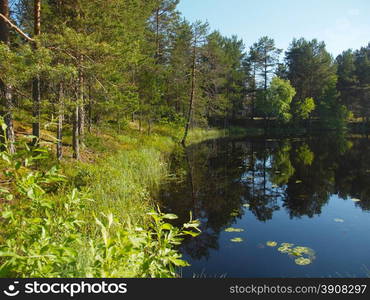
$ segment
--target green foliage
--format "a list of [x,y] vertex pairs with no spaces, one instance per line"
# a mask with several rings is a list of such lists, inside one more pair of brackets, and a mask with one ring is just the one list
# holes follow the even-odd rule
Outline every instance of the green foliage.
[[314,154],[311,150],[307,144],[302,144],[296,151],[296,157],[297,161],[301,163],[306,166],[312,165],[312,163],[314,159]]
[[310,114],[314,111],[316,106],[315,105],[314,99],[310,97],[311,98],[306,98],[303,100],[298,100],[294,102],[292,114],[295,120],[296,119],[301,120],[305,120],[309,118]]
[[[3,175],[6,179],[6,185],[1,185],[0,196],[3,200],[0,227],[1,236],[0,255],[0,277],[168,277],[176,277],[176,268],[187,266],[176,249],[185,235],[197,236],[199,222],[192,219],[181,228],[174,227],[166,221],[176,219],[175,215],[162,213],[158,210],[148,213],[148,221],[141,227],[127,219],[123,221],[115,217],[109,210],[101,217],[102,212],[97,212],[92,208],[97,204],[84,192],[80,192],[75,189],[65,195],[54,194],[65,180],[55,167],[43,172],[35,170],[34,162],[47,157],[48,152],[43,149],[30,149],[25,146],[24,151],[13,154],[2,150],[0,163],[3,168]],[[3,123],[2,128],[7,129]]]
[[289,121],[292,117],[290,113],[290,104],[295,94],[295,89],[291,86],[289,81],[282,79],[278,77],[273,77],[272,81],[270,86],[265,93],[262,94],[257,103],[258,109],[262,112],[264,116],[271,118],[271,117],[275,117],[279,120],[285,122]]
[[288,142],[284,142],[277,150],[274,156],[273,161],[273,165],[271,169],[271,180],[276,186],[280,185],[287,184],[290,178],[295,173],[295,169],[291,162],[290,157],[291,144]]
[[287,254],[292,258],[297,265],[303,266],[311,264],[315,259],[316,258],[314,250],[308,247],[301,246],[297,246],[293,247],[294,245],[295,244],[287,243],[281,243],[279,248],[277,250],[282,253]]

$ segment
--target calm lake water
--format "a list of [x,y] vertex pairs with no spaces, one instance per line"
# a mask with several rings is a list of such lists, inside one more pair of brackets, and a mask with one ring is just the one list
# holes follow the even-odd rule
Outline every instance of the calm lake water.
[[189,220],[189,210],[201,221],[202,234],[198,237],[185,240],[181,250],[191,267],[182,269],[183,277],[218,277],[222,276],[231,277],[366,277],[370,268],[370,140],[365,138],[354,138],[331,135],[303,138],[275,139],[253,138],[208,141],[174,153],[172,160],[173,178],[164,185],[160,197],[165,208],[179,216],[178,224]]

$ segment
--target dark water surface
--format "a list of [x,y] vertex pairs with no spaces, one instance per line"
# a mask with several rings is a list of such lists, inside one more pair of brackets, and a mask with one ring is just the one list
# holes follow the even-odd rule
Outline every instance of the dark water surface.
[[189,219],[189,210],[201,221],[202,234],[196,238],[186,240],[181,249],[186,260],[190,262],[191,267],[183,269],[183,277],[204,276],[213,277],[365,277],[370,266],[370,139],[326,135],[316,137],[280,139],[248,138],[236,140],[217,140],[205,142],[175,153],[172,160],[173,179],[163,186],[161,197],[164,207],[180,216],[178,223],[185,222]]

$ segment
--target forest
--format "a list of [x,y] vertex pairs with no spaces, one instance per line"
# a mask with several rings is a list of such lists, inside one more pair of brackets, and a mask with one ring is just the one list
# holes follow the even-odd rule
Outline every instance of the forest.
[[266,134],[274,129],[327,131],[368,130],[370,125],[370,43],[359,49],[349,49],[334,58],[326,49],[325,42],[296,37],[285,51],[276,47],[274,39],[264,35],[257,41],[245,41],[237,36],[226,37],[201,20],[191,24],[177,9],[180,0],[0,0],[0,85],[2,140],[0,187],[1,218],[0,223],[0,276],[69,277],[177,277],[176,268],[187,266],[176,249],[185,235],[196,236],[199,230],[197,221],[192,219],[181,227],[174,227],[170,221],[177,216],[157,210],[155,199],[160,183],[168,175],[167,160],[173,151],[200,140],[226,135],[240,135],[255,129]]

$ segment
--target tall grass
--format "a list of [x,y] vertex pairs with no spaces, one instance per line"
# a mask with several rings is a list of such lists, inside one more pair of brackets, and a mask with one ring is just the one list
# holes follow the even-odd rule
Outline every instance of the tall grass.
[[[92,209],[97,212],[111,211],[122,220],[129,220],[134,223],[145,223],[147,212],[155,207],[155,197],[163,180],[169,175],[168,160],[171,154],[178,145],[183,133],[179,127],[166,125],[158,125],[153,128],[151,136],[145,133],[140,134],[136,131],[127,131],[125,135],[105,136],[89,136],[86,145],[98,153],[108,153],[92,163],[81,163],[77,164],[69,162],[64,165],[64,171],[72,186],[89,192],[96,201]],[[210,130],[200,129],[192,129],[189,134],[189,144],[200,142],[206,139],[212,139],[225,136],[227,131],[215,129]]]
[[[186,266],[177,249],[184,235],[197,235],[190,230],[197,229],[198,223],[192,220],[181,228],[175,228],[165,220],[177,218],[175,215],[161,213],[156,210],[155,197],[161,183],[169,175],[168,160],[170,155],[179,144],[182,133],[181,129],[173,126],[163,125],[154,127],[151,135],[142,134],[134,130],[128,130],[123,134],[119,135],[113,130],[86,136],[83,154],[84,162],[64,161],[61,166],[62,176],[56,167],[52,167],[53,160],[46,157],[47,149],[29,149],[26,145],[18,148],[19,152],[14,155],[6,151],[0,153],[0,165],[4,171],[2,175],[5,179],[6,186],[0,186],[1,209],[0,228],[0,277],[176,277],[176,268]],[[217,130],[198,130],[190,131],[189,139],[190,143],[223,136],[224,132]]]
[[[5,150],[0,152],[0,165],[3,170],[4,183],[0,187],[1,210],[0,227],[0,277],[176,277],[176,268],[188,265],[182,258],[177,248],[185,235],[196,236],[199,222],[191,220],[181,228],[174,227],[166,221],[177,218],[174,214],[165,214],[151,209],[154,205],[148,204],[150,190],[157,188],[166,169],[162,162],[160,151],[144,147],[124,152],[120,150],[114,155],[102,160],[97,164],[79,164],[73,171],[78,170],[72,182],[60,174],[57,167],[38,171],[36,161],[48,159],[48,150],[39,148],[31,149],[25,144],[14,154],[10,152],[5,137],[5,144],[0,144]],[[80,192],[72,186],[79,186]],[[0,122],[2,129],[7,127]],[[158,163],[151,162],[156,158]]]
[[112,211],[118,216],[124,219],[129,219],[136,222],[142,218],[148,210],[153,209],[153,204],[151,195],[158,190],[160,184],[166,175],[166,164],[160,152],[152,148],[144,148],[136,150],[122,151],[96,164],[91,164],[86,167],[88,174],[88,187],[93,198],[96,199],[95,209],[98,211]]

